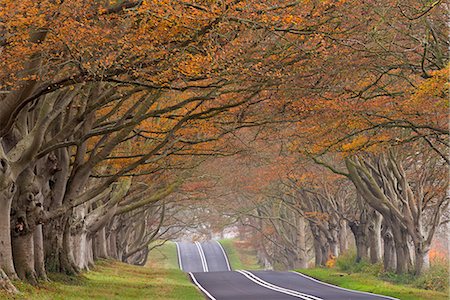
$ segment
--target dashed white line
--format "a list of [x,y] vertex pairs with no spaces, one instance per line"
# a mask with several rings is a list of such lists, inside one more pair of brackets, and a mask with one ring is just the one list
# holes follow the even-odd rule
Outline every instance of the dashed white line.
[[385,299],[398,300],[400,300],[398,298],[394,298],[389,296],[380,295],[378,294],[360,291],[359,291],[348,289],[330,284],[316,279],[296,271],[290,271],[293,273],[297,275],[313,281],[330,287],[346,291],[356,293],[374,296],[384,297]]
[[192,272],[189,272],[189,274],[193,281],[203,293],[209,297],[209,299],[214,300],[216,300],[216,298],[214,297],[201,285],[200,284],[196,279]]
[[201,260],[204,273],[209,271],[206,258],[200,243],[199,242],[195,242],[195,246],[196,244]]
[[222,252],[225,259],[227,265],[228,271],[231,271],[231,267],[226,253],[223,247],[220,243],[221,242],[215,241],[219,246]]
[[236,271],[238,272],[253,282],[265,288],[273,290],[282,293],[302,299],[307,300],[321,300],[323,299],[310,295],[306,294],[296,291],[281,287],[278,286],[265,281],[253,274],[247,271]]

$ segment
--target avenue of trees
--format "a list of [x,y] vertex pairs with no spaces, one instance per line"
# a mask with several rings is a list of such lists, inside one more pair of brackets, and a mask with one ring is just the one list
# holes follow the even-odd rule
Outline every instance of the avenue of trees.
[[357,249],[357,259],[383,260],[386,269],[419,274],[428,267],[428,254],[434,235],[446,218],[448,203],[448,60],[447,3],[440,1],[268,1],[211,0],[181,1],[75,1],[71,0],[5,1],[0,6],[0,287],[15,292],[10,279],[20,279],[36,284],[51,272],[74,274],[92,267],[96,258],[111,258],[134,264],[145,264],[151,241],[173,235],[183,228],[195,227],[207,206],[211,217],[215,209],[224,225],[239,222],[259,234],[261,255],[271,264],[288,268],[305,266],[312,256],[319,265],[347,250],[352,235]]

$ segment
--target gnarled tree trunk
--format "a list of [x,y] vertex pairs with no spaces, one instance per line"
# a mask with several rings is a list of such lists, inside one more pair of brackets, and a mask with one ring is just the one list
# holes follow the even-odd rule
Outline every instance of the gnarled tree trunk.
[[374,264],[380,262],[382,254],[381,251],[381,228],[382,216],[373,209],[370,213],[369,223],[368,230],[368,236],[370,252],[370,262]]
[[14,263],[17,273],[20,279],[26,280],[32,284],[37,286],[37,275],[35,271],[34,249],[33,236],[32,234],[27,234],[25,235],[20,235],[12,239],[12,244]]
[[382,228],[383,246],[383,260],[384,270],[387,271],[394,271],[396,268],[396,259],[395,244],[392,232],[391,230],[386,223],[387,222],[383,222]]
[[35,230],[33,238],[34,246],[34,254],[35,270],[37,275],[39,279],[47,281],[48,280],[45,268],[44,247],[43,235],[42,230],[42,225],[38,225]]
[[[0,270],[12,279],[16,279],[17,276],[15,271],[13,262],[10,225],[10,214],[13,195],[17,191],[11,174],[11,169],[9,164],[4,155],[1,143],[0,144]],[[9,285],[5,280],[5,286]],[[6,279],[6,276],[1,277]]]
[[356,254],[356,262],[359,262],[364,260],[368,260],[369,255],[368,254],[369,247],[368,242],[368,237],[366,233],[366,224],[364,223],[353,221],[355,222],[350,222],[349,225],[354,236],[357,253]]

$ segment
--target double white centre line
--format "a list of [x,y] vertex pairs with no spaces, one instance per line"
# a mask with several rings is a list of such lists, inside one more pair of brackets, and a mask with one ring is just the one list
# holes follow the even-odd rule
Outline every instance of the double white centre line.
[[203,269],[204,272],[208,272],[209,271],[207,261],[202,247],[200,243],[199,242],[195,242],[195,246],[196,245],[200,256]]
[[241,270],[236,271],[238,272],[253,282],[263,287],[282,293],[306,300],[323,300],[323,299],[315,296],[303,293],[278,286],[263,280],[252,273],[247,271]]

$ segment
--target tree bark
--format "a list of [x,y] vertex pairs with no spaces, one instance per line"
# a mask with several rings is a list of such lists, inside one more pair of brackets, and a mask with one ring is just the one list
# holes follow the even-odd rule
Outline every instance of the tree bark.
[[103,258],[107,258],[109,257],[107,251],[107,243],[105,233],[105,228],[101,228],[95,235],[94,242],[94,258],[96,259]]
[[322,253],[320,242],[315,237],[314,239],[314,243],[313,241],[314,246],[315,262],[315,267],[324,266],[323,262]]
[[363,223],[354,222],[350,222],[349,225],[354,236],[357,253],[356,254],[356,262],[360,262],[364,260],[368,260],[368,250],[369,250],[366,232],[365,231],[365,224]]
[[38,225],[35,230],[34,233],[33,239],[34,249],[34,254],[35,270],[37,275],[39,279],[47,281],[48,280],[45,268],[44,247],[43,235],[42,230],[42,225]]
[[35,266],[34,253],[33,234],[26,234],[17,236],[12,238],[12,244],[14,264],[18,275],[20,279],[29,281],[33,285],[37,285],[37,275],[34,268]]
[[83,270],[88,270],[89,268],[88,253],[87,253],[89,245],[88,243],[87,232],[85,231],[81,231],[74,233],[72,237],[73,249],[73,255],[75,263],[76,264],[78,269]]
[[11,239],[10,222],[10,211],[12,199],[9,195],[5,192],[0,191],[0,249],[0,268],[12,279],[16,279],[17,277],[14,267],[13,260]]
[[382,254],[381,251],[381,225],[382,219],[381,215],[374,210],[370,211],[370,216],[368,230],[368,235],[370,251],[370,262],[373,264],[378,263],[381,259]]
[[430,268],[429,251],[430,249],[426,247],[420,247],[420,246],[415,248],[415,275],[419,276],[420,275],[425,271],[426,271]]
[[117,235],[115,230],[112,230],[109,235],[107,239],[108,245],[108,252],[111,258],[118,259],[119,259],[119,257],[117,249]]
[[394,271],[396,268],[396,259],[395,244],[391,230],[385,222],[383,222],[382,230],[383,242],[383,248],[384,252],[383,259],[384,270],[387,271]]
[[43,231],[45,243],[44,242],[45,263],[46,269],[51,272],[59,272],[62,270],[61,265],[63,241],[64,227],[64,223],[66,222],[66,218],[64,215],[63,217],[57,218],[43,225]]
[[76,265],[73,256],[71,239],[70,226],[68,221],[67,221],[64,229],[62,243],[62,247],[60,255],[60,272],[63,272],[69,275],[73,275],[79,273],[79,270]]
[[11,168],[3,152],[2,145],[0,142],[0,269],[11,279],[16,279],[17,277],[14,267],[12,251],[10,223],[10,215],[13,195],[17,191],[11,174]]
[[340,226],[339,233],[339,249],[341,254],[346,252],[347,251],[349,246],[348,243],[348,236],[347,221],[343,220],[341,220],[339,226]]
[[18,291],[14,285],[11,282],[9,278],[6,274],[1,268],[0,270],[0,290],[3,290],[11,294],[17,294],[18,292]]
[[406,233],[401,229],[399,225],[393,223],[393,226],[391,227],[395,243],[396,259],[396,274],[402,274],[408,272],[408,264],[410,259],[409,250],[410,252]]
[[303,216],[299,216],[298,221],[299,232],[298,233],[298,255],[297,262],[295,268],[307,268],[308,266],[307,244],[306,237],[306,224],[305,220]]

